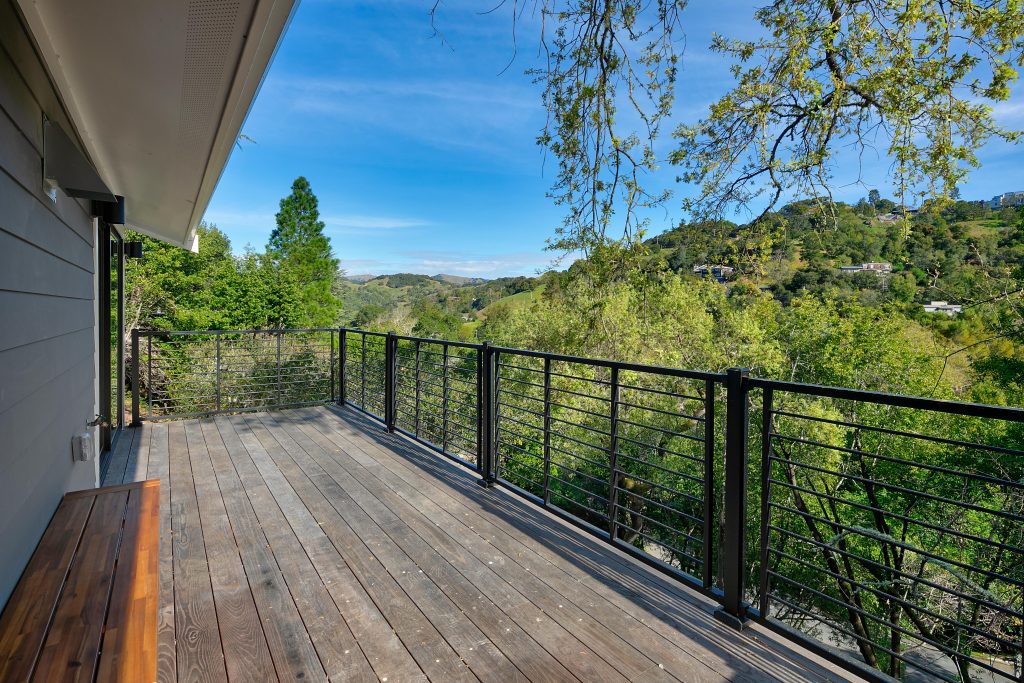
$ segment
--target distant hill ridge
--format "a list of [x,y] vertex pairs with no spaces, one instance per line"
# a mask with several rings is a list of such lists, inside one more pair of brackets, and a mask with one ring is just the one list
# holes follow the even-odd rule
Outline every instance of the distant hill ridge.
[[410,282],[418,280],[433,280],[459,286],[470,286],[483,284],[490,281],[486,278],[462,276],[449,274],[439,274],[431,276],[408,273],[398,273],[394,274],[377,275],[367,274],[346,275],[345,280],[361,284],[374,280],[381,280],[405,282]]

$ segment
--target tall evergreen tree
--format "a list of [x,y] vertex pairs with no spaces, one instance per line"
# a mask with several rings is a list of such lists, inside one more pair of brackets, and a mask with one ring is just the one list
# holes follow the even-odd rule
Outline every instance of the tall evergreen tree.
[[294,316],[298,325],[305,327],[319,327],[333,325],[340,310],[340,302],[332,292],[332,284],[338,268],[338,261],[333,255],[329,238],[323,234],[325,223],[319,219],[318,201],[307,179],[301,176],[293,182],[291,194],[282,200],[276,218],[277,225],[268,240],[267,254],[283,278],[292,281],[297,291],[298,315]]

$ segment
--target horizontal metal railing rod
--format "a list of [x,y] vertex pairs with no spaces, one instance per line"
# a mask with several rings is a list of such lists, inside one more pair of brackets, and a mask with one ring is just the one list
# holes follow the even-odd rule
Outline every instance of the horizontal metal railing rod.
[[652,412],[670,417],[702,423],[707,422],[705,417],[676,412],[650,406],[646,406],[632,403],[627,401],[620,401],[619,405],[624,408],[628,408]]
[[[821,623],[827,623],[828,627],[834,631],[856,641],[865,642],[870,642],[872,647],[888,655],[896,658],[904,663],[928,674],[938,681],[950,681],[948,674],[944,673],[920,663],[905,659],[905,656],[897,653],[884,645],[870,641],[850,629],[840,625],[831,620],[826,620],[821,614],[812,612],[795,603],[777,596],[774,600],[792,610],[803,615],[808,619]],[[794,632],[790,634],[799,638],[799,632]]]
[[[457,348],[479,349],[483,346],[480,343],[466,342],[454,340],[442,340],[435,338],[400,335],[394,335],[399,342],[403,341],[418,342],[431,345],[447,346]],[[350,332],[362,333],[365,331],[359,330],[347,330]],[[369,333],[372,334],[382,334],[380,333]]]
[[769,525],[768,529],[773,532],[784,535],[798,543],[804,543],[819,550],[835,553],[847,559],[867,565],[879,571],[883,571],[908,582],[916,582],[928,587],[948,594],[959,599],[971,602],[977,602],[982,606],[1002,613],[1013,618],[1024,618],[1024,611],[1017,611],[1012,608],[992,601],[979,594],[969,594],[952,587],[935,582],[924,576],[900,570],[863,556],[843,549],[836,545],[831,545],[774,525]]
[[[810,420],[903,437],[918,440],[922,440],[965,448],[984,450],[1005,455],[1024,457],[1024,451],[926,435],[921,435],[851,423],[812,417],[795,416]],[[975,478],[990,483],[1024,489],[1024,482],[1017,482],[982,474],[970,473],[936,465],[853,449],[849,449],[853,453],[894,463],[951,475]],[[842,447],[828,445],[804,439],[805,443],[839,451]],[[775,411],[775,415],[791,415],[782,411]],[[792,440],[795,437],[784,437]]]
[[629,474],[629,478],[639,481],[656,488],[663,490],[668,493],[690,500],[696,504],[703,504],[704,501],[699,497],[691,493],[688,493],[656,482],[636,474]]
[[[796,491],[840,505],[846,505],[872,514],[876,513],[885,517],[924,528],[944,534],[948,534],[956,538],[1009,551],[1017,554],[1024,555],[1024,549],[992,539],[958,531],[919,519],[830,494],[823,491],[817,491],[781,480],[770,478],[769,483],[774,486],[780,486],[785,489]],[[1007,518],[1013,519],[1014,515],[1007,515]]]
[[701,518],[683,511],[664,502],[653,499],[623,487],[619,487],[620,493],[656,506],[673,515],[678,515],[687,519],[696,524],[703,524],[705,520]]
[[641,429],[654,431],[665,435],[671,438],[679,438],[704,443],[704,437],[671,430],[651,424],[644,424],[629,420],[620,417],[618,421],[622,424],[627,424]]
[[616,367],[624,371],[644,372],[659,375],[704,381],[705,380],[721,381],[725,378],[723,374],[690,370],[601,359],[593,359],[568,355],[519,349],[497,346],[492,347],[495,352],[517,356],[523,356],[543,359],[547,358],[553,361],[560,361],[609,368]]
[[[878,479],[874,479],[850,473],[844,472],[841,476],[851,480],[866,484],[878,486],[885,489],[910,495],[957,507],[1011,519],[1019,519],[1019,514],[976,505],[960,499],[953,499],[923,491],[889,483]],[[827,475],[840,476],[837,472],[808,463],[779,458],[773,455],[771,458],[772,462],[778,462]],[[1019,488],[1016,482],[1002,483],[1002,479],[995,482],[985,482],[993,483],[1010,488]],[[841,452],[846,452],[851,449],[837,449]]]
[[663,547],[678,555],[693,564],[696,568],[700,568],[703,564],[702,559],[691,554],[682,549],[655,538],[643,531],[634,529],[623,523],[623,528],[627,529],[651,542]]
[[589,400],[598,401],[605,403],[611,403],[612,401],[610,397],[597,396],[563,388],[561,387],[551,386],[550,389],[553,392],[557,392],[561,394],[566,394]]
[[[885,627],[934,648],[939,651],[988,670],[988,671],[1005,675],[1005,673],[979,659],[955,651],[939,642],[920,633],[908,629],[880,617],[847,601],[837,598],[817,589],[794,580],[788,577],[769,570],[771,576],[828,601],[846,610],[854,612],[860,616],[874,623]],[[903,655],[892,654],[902,661],[909,663],[913,663]]]
[[311,328],[307,329],[301,328],[294,329],[290,328],[281,329],[273,328],[259,329],[237,330],[233,329],[217,330],[137,330],[139,337],[157,337],[166,336],[171,337],[191,335],[196,336],[237,335],[274,335],[304,333],[336,333],[338,328]]
[[[887,544],[903,549],[912,553],[952,565],[964,570],[977,573],[990,579],[1001,581],[1014,586],[1024,587],[1024,578],[1017,579],[951,558],[940,555],[934,552],[905,542],[894,538],[886,539]],[[812,513],[785,506],[772,501],[769,504],[771,508],[788,512],[798,517],[804,517],[849,533],[858,535],[865,538],[875,538],[866,534],[864,529],[821,517]]]
[[[887,592],[867,583],[861,582],[831,571],[824,567],[819,566],[780,550],[772,549],[772,554],[799,564],[804,567],[823,574],[853,587],[862,592],[870,593],[883,600],[895,603],[906,609],[926,615],[956,629],[965,631],[988,639],[1010,649],[1015,648],[1018,644],[984,630],[949,617],[907,600],[894,593]],[[911,636],[917,639],[922,636],[910,632]],[[881,622],[887,626],[891,622]]]
[[649,387],[644,387],[626,384],[620,384],[620,389],[626,391],[637,391],[676,398],[684,400],[690,400],[704,402],[705,398],[699,396],[679,393],[666,390]]
[[931,411],[969,417],[985,418],[1017,422],[1024,422],[1024,409],[910,396],[845,388],[780,381],[752,377],[748,380],[750,388],[771,388],[776,391],[789,392],[826,398],[878,404]]

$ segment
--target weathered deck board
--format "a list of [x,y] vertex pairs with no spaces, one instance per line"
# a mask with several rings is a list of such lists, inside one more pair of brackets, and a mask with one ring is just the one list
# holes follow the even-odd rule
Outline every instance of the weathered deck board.
[[[121,436],[126,444],[116,461],[124,481],[160,477],[162,536],[158,680],[451,681],[782,681],[787,682],[853,680],[851,676],[764,632],[734,633],[712,619],[709,601],[504,491],[480,489],[475,476],[353,411],[312,408],[145,426]],[[109,470],[104,483],[117,483],[117,474]]]

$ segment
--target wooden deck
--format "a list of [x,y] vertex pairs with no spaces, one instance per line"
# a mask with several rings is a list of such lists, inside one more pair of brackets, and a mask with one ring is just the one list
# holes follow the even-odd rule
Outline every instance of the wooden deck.
[[707,600],[503,490],[479,488],[472,474],[350,410],[306,409],[146,425],[122,434],[104,485],[156,477],[161,480],[160,620],[158,637],[159,681],[495,681],[798,681],[853,680],[820,660],[756,628],[737,634],[715,621]]

